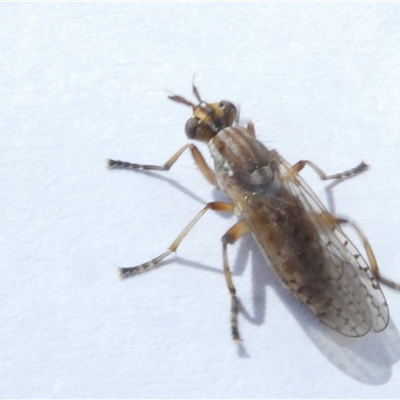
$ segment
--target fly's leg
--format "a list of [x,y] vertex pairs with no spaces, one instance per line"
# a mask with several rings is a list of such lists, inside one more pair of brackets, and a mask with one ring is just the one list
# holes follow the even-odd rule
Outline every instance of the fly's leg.
[[353,222],[346,219],[340,218],[334,218],[335,222],[339,224],[349,224],[356,231],[360,238],[362,242],[367,255],[372,272],[377,279],[377,280],[386,285],[396,290],[400,290],[400,285],[395,282],[388,279],[382,276],[379,269],[377,261],[371,246],[365,235],[362,231],[358,225]]
[[294,164],[291,168],[289,174],[297,175],[307,164],[309,166],[320,176],[321,180],[329,180],[336,179],[340,180],[349,178],[359,174],[367,170],[369,166],[366,163],[362,162],[354,168],[345,171],[340,173],[329,175],[325,174],[318,166],[310,161],[306,160],[301,160]]
[[195,145],[191,144],[187,144],[179,149],[165,164],[161,166],[153,165],[147,165],[139,164],[116,160],[108,160],[108,166],[111,168],[116,168],[127,169],[140,170],[163,171],[168,171],[175,163],[186,149],[190,150],[196,164],[202,173],[205,178],[214,186],[218,188],[217,180],[213,171],[207,164],[204,158],[200,152]]
[[294,164],[289,170],[284,177],[290,180],[295,180],[298,173],[307,165],[311,167],[319,176],[321,180],[335,180],[333,184],[332,184],[326,188],[328,199],[329,210],[335,215],[334,208],[333,196],[331,190],[334,185],[341,182],[346,179],[353,177],[367,170],[369,167],[366,163],[362,162],[354,168],[347,170],[343,172],[330,175],[328,175],[323,171],[315,164],[310,161],[306,160],[301,160]]
[[[346,219],[333,217],[332,215],[325,215],[321,216],[327,223],[332,225],[337,224],[344,224],[346,223],[353,227],[359,236],[362,242],[366,252],[372,272],[378,281],[396,290],[400,290],[400,285],[395,282],[383,277],[380,273],[377,261],[371,246],[362,230],[354,223]],[[301,160],[292,166],[288,174],[297,174],[307,165],[311,167],[320,177],[323,180],[339,179],[338,180],[350,178],[363,172],[369,167],[366,163],[362,162],[356,167],[343,172],[331,175],[326,175],[320,168],[310,161],[306,160]]]
[[255,127],[253,123],[252,122],[248,122],[247,127],[247,131],[252,135],[250,136],[256,137]]
[[167,250],[159,256],[143,264],[133,267],[120,269],[120,274],[122,278],[145,272],[154,268],[157,264],[168,256],[172,253],[175,252],[182,241],[194,226],[199,220],[208,210],[212,210],[222,212],[234,212],[234,205],[229,203],[219,202],[209,202],[195,217],[184,229],[178,236]]
[[223,252],[223,260],[224,272],[227,284],[231,297],[231,328],[233,340],[237,342],[242,342],[238,330],[238,324],[237,320],[238,312],[238,301],[236,295],[236,290],[233,283],[232,276],[229,266],[227,252],[227,246],[234,243],[251,230],[246,221],[240,220],[227,231],[222,238]]
[[386,285],[396,290],[400,290],[400,285],[395,282],[388,279],[382,276],[379,269],[377,261],[371,246],[368,240],[363,232],[359,226],[353,222],[347,219],[334,217],[330,214],[327,213],[319,215],[323,222],[334,228],[338,225],[348,224],[356,231],[361,240],[367,255],[369,261],[369,265],[373,274],[377,280]]

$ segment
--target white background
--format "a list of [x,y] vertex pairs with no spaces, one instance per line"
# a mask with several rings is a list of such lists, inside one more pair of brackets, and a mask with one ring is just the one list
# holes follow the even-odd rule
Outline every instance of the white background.
[[[157,270],[121,282],[116,268],[136,265],[162,253],[181,230],[207,201],[223,198],[201,177],[188,153],[168,173],[148,174],[106,169],[106,158],[161,164],[187,141],[182,129],[191,109],[167,100],[167,94],[175,93],[190,97],[193,74],[205,101],[228,99],[241,106],[242,121],[253,120],[260,141],[277,150],[291,163],[308,158],[329,173],[339,172],[365,161],[372,166],[369,172],[335,187],[335,210],[342,216],[350,216],[362,226],[373,246],[384,274],[400,281],[400,4],[290,4],[0,4],[0,157],[1,175],[0,208],[0,397],[165,397],[265,398],[272,397],[395,398],[400,394],[400,294],[385,288],[393,320],[387,331],[354,341],[333,338],[279,284],[249,236],[229,250],[236,286],[244,309],[239,318],[243,347],[231,342],[229,320],[230,300],[223,277],[220,238],[237,219],[209,213],[197,225],[173,257]],[[303,174],[325,201],[324,183],[307,170]]]

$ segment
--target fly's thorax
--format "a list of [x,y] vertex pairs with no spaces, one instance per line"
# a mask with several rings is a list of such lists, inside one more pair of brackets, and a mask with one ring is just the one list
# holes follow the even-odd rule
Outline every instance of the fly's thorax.
[[243,127],[238,126],[234,127],[228,127],[220,131],[214,138],[209,141],[209,145],[210,151],[214,160],[217,178],[220,188],[228,192],[229,188],[226,186],[238,185],[253,193],[268,192],[275,197],[282,187],[282,185],[279,174],[279,164],[276,152],[268,149]]

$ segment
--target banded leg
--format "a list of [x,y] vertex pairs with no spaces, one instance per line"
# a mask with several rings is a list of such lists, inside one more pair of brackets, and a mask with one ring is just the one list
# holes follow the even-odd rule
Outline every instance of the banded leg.
[[393,289],[400,291],[400,285],[395,282],[384,277],[380,273],[377,261],[371,246],[365,235],[362,231],[358,225],[353,222],[346,219],[339,218],[335,218],[335,222],[339,224],[348,224],[356,231],[362,242],[368,258],[371,269],[374,275],[379,281],[387,286],[391,287]]
[[297,174],[307,165],[311,167],[319,176],[322,180],[326,180],[339,179],[337,180],[346,179],[352,177],[367,170],[369,166],[366,163],[362,162],[356,167],[337,174],[327,175],[315,164],[310,161],[306,160],[301,160],[294,164],[291,168],[290,173]]
[[335,228],[336,225],[340,225],[347,224],[351,226],[357,233],[361,240],[364,248],[366,252],[370,267],[374,276],[375,276],[377,280],[386,285],[396,290],[400,290],[400,285],[395,282],[388,279],[382,276],[379,269],[377,261],[371,246],[368,240],[363,232],[359,226],[353,222],[347,219],[334,217],[330,214],[322,214],[318,216],[323,220],[323,222]]
[[175,252],[182,241],[194,226],[199,220],[208,210],[212,210],[222,212],[233,212],[234,208],[233,204],[221,202],[209,202],[195,217],[184,229],[178,236],[171,245],[166,252],[163,253],[159,256],[143,264],[139,265],[135,267],[125,268],[120,268],[120,276],[124,278],[129,276],[134,275],[145,272],[154,268],[157,264],[168,256],[172,253]]
[[238,331],[237,315],[238,317],[238,301],[236,295],[236,290],[233,283],[232,276],[229,266],[227,252],[227,246],[234,243],[250,231],[250,228],[245,220],[240,220],[228,230],[222,238],[223,252],[223,259],[224,273],[229,291],[231,296],[231,328],[233,340],[237,342],[242,342]]
[[108,167],[113,168],[129,169],[140,170],[163,171],[168,171],[175,163],[186,149],[190,150],[196,164],[202,173],[205,178],[214,186],[218,188],[217,180],[213,171],[207,164],[204,158],[200,152],[195,145],[191,144],[187,144],[179,149],[165,164],[161,166],[153,165],[147,165],[139,164],[116,160],[108,159]]

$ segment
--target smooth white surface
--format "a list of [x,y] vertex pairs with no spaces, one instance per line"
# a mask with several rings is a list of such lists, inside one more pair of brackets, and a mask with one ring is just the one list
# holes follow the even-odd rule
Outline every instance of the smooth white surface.
[[[181,246],[178,253],[156,271],[121,282],[116,267],[136,265],[162,253],[206,201],[224,198],[208,185],[187,153],[170,172],[156,175],[105,169],[106,158],[162,164],[186,141],[183,128],[191,110],[165,99],[170,92],[190,97],[193,73],[203,98],[212,102],[227,99],[241,105],[241,119],[254,121],[259,138],[291,162],[309,158],[330,174],[351,168],[363,160],[373,166],[368,173],[335,187],[335,209],[339,215],[350,216],[362,226],[373,246],[384,274],[400,281],[400,4],[183,4],[0,4],[0,139],[1,143],[0,240],[0,397],[47,397],[284,398],[398,398],[400,391],[400,339],[396,326],[400,326],[400,295],[385,288],[393,322],[385,334],[371,335],[356,342],[328,339],[311,315],[280,287],[249,236],[229,251],[239,296],[246,311],[240,315],[240,329],[244,342],[241,348],[231,342],[229,322],[230,301],[223,276],[220,237],[237,219],[207,214]],[[308,170],[303,174],[325,201],[324,185]]]

